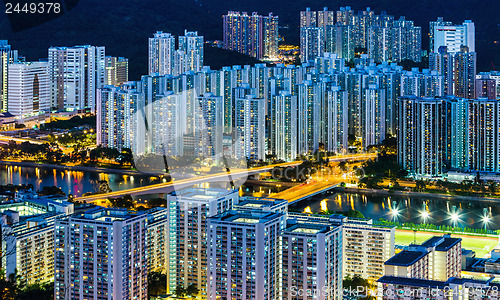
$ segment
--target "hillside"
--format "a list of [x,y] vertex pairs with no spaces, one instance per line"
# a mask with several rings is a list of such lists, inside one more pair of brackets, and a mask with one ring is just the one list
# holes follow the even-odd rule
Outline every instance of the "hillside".
[[[131,79],[136,79],[147,72],[147,40],[157,29],[179,35],[186,29],[196,30],[208,40],[222,39],[222,14],[230,10],[256,11],[265,15],[271,11],[280,16],[281,34],[287,43],[298,43],[298,30],[299,12],[309,5],[312,9],[320,9],[325,5],[334,10],[349,4],[354,10],[360,10],[369,5],[378,14],[382,9],[397,17],[405,15],[408,20],[414,20],[416,24],[423,27],[423,43],[426,48],[428,44],[427,34],[429,21],[441,16],[456,23],[460,23],[465,19],[472,19],[476,24],[476,42],[479,60],[478,68],[481,72],[495,68],[500,70],[500,19],[497,14],[500,3],[496,0],[479,1],[475,0],[443,0],[439,1],[431,0],[412,1],[394,0],[353,0],[349,1],[297,0],[292,1],[282,0],[269,1],[209,0],[187,0],[183,1],[165,0],[129,0],[125,1],[109,0],[80,0],[72,9],[60,17],[37,26],[18,32],[13,32],[8,19],[3,13],[0,18],[0,39],[8,39],[13,47],[30,60],[46,58],[48,46],[69,46],[77,44],[105,45],[107,55],[124,56],[129,58]],[[208,51],[206,61],[222,59],[220,57],[212,58]],[[225,59],[229,63],[240,63]]]

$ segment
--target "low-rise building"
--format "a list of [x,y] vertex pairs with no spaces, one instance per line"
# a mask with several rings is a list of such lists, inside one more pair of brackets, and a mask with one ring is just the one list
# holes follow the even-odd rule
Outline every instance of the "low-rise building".
[[384,276],[377,281],[376,296],[377,300],[409,299],[416,300],[425,300],[429,299],[442,300],[474,300],[491,299],[495,300],[500,299],[500,295],[498,291],[500,287],[499,283],[493,283],[491,279],[486,281],[472,279],[458,278],[452,277],[445,281],[440,281],[402,277]]

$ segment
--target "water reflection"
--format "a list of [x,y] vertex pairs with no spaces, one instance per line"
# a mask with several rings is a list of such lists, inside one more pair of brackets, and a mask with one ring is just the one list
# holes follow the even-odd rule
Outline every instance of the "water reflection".
[[462,227],[466,226],[476,228],[484,228],[484,223],[486,219],[488,229],[495,230],[500,230],[500,206],[490,202],[458,201],[441,200],[422,197],[387,196],[354,194],[345,194],[335,193],[327,196],[302,203],[298,208],[302,211],[306,206],[313,212],[318,213],[325,210],[334,211],[345,211],[352,209],[360,211],[364,216],[378,220],[380,218],[391,221],[393,220],[393,216],[392,211],[396,209],[398,213],[396,219],[400,222],[429,223],[452,226],[455,224]]
[[37,167],[23,167],[0,165],[0,185],[12,184],[16,185],[21,184],[32,184],[37,191],[44,186],[55,186],[59,187],[67,194],[71,193],[76,196],[80,196],[84,193],[89,192],[96,192],[99,187],[99,181],[104,180],[108,181],[110,188],[114,191],[138,187],[160,182],[159,177],[141,176],[134,176],[115,174],[110,174],[94,172],[85,172],[64,170],[60,170],[51,168]]

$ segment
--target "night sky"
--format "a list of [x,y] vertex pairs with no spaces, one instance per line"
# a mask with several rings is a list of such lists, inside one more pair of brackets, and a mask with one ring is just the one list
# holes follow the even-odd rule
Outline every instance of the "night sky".
[[[5,14],[0,17],[0,39],[8,39],[11,45],[29,60],[35,60],[46,57],[48,46],[72,46],[78,44],[105,45],[107,55],[128,57],[130,61],[130,79],[135,80],[142,74],[147,73],[147,39],[154,31],[161,30],[178,35],[183,33],[184,29],[196,30],[208,40],[222,39],[222,15],[229,10],[254,11],[264,14],[271,12],[280,17],[280,33],[288,44],[298,44],[299,30],[299,12],[308,6],[315,10],[319,10],[326,6],[331,10],[336,10],[342,6],[350,5],[356,11],[363,10],[368,6],[378,14],[383,10],[397,18],[403,14],[407,20],[412,20],[423,29],[423,48],[428,49],[428,22],[441,16],[460,25],[465,19],[472,19],[476,25],[476,50],[478,54],[478,71],[500,70],[500,17],[498,13],[500,6],[499,0],[469,1],[465,0],[421,0],[417,1],[397,0],[368,0],[336,1],[300,0],[250,1],[232,0],[228,1],[216,0],[164,0],[160,1],[144,0],[80,0],[73,8],[54,20],[14,33],[10,23]],[[28,24],[24,22],[14,24],[14,28],[27,27],[32,23],[37,23],[40,16],[32,15]]]

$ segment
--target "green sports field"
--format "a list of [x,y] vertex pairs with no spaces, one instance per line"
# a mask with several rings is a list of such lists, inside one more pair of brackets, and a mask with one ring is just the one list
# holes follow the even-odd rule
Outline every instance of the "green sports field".
[[[480,258],[487,254],[495,247],[500,244],[498,238],[485,237],[477,236],[467,236],[456,234],[452,234],[451,237],[458,237],[462,238],[462,248],[468,249],[476,252],[476,257]],[[396,245],[408,245],[414,242],[414,235],[413,231],[409,231],[397,230],[395,236],[395,241]],[[434,232],[417,231],[416,236],[416,243],[419,244],[423,242],[431,237],[435,235],[442,235]]]

